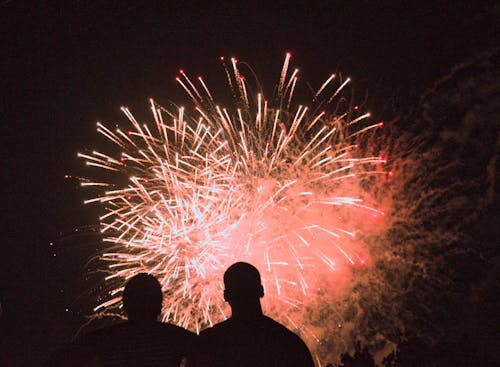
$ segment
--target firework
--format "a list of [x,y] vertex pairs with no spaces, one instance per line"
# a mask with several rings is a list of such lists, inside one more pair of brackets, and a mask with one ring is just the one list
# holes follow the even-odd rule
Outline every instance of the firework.
[[197,331],[228,316],[222,297],[222,273],[234,261],[248,261],[261,270],[266,295],[264,306],[270,313],[290,326],[300,327],[283,311],[299,309],[329,289],[325,278],[334,279],[351,267],[364,265],[370,260],[366,246],[357,237],[358,232],[371,218],[383,215],[382,211],[369,205],[361,187],[363,180],[384,175],[384,158],[362,154],[358,142],[381,123],[369,124],[369,113],[361,113],[339,97],[351,80],[331,75],[318,89],[309,105],[296,105],[294,99],[299,83],[299,70],[288,70],[291,56],[287,54],[273,98],[267,99],[262,91],[253,93],[236,59],[222,60],[230,89],[235,100],[234,107],[228,108],[218,105],[210,89],[201,77],[192,81],[182,69],[177,80],[189,96],[188,107],[165,109],[151,100],[153,123],[141,124],[127,108],[122,108],[132,128],[112,130],[99,122],[96,129],[122,151],[117,154],[91,153],[78,155],[89,165],[107,171],[104,181],[84,180],[81,185],[93,187],[97,195],[85,203],[99,202],[106,211],[100,218],[105,250],[101,258],[107,262],[108,284],[114,288],[95,311],[119,309],[123,282],[140,272],[150,272],[160,280],[166,298],[163,310],[163,319]]

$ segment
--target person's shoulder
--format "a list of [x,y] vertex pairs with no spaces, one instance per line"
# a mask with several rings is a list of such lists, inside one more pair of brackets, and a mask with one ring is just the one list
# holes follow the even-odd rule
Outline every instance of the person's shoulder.
[[309,366],[313,367],[314,365],[311,354],[308,347],[299,335],[290,330],[278,322],[266,316],[264,317],[269,331],[276,336],[276,342],[281,346],[285,346],[287,350],[292,354],[289,355],[296,359],[293,365],[301,366],[305,367]]
[[305,346],[305,344],[301,338],[295,333],[280,323],[269,317],[265,316],[264,317],[265,322],[267,328],[276,333],[278,333],[283,337],[287,338],[294,341],[294,342]]
[[119,335],[128,331],[131,327],[130,321],[121,321],[114,324],[102,327],[95,330],[85,335],[89,337],[96,338],[105,338],[109,337],[112,338],[116,335]]
[[196,334],[188,330],[176,325],[170,323],[162,322],[158,322],[157,321],[156,326],[164,332],[166,333],[177,334],[181,336],[190,337],[196,337]]
[[283,332],[287,334],[290,334],[297,335],[280,323],[273,319],[267,316],[264,316],[263,318],[265,323],[267,327],[282,331]]
[[126,321],[109,326],[97,330],[92,333],[97,337],[123,337],[126,335],[160,335],[172,337],[187,338],[195,337],[195,334],[183,328],[173,324],[161,322],[141,323]]
[[200,336],[201,338],[205,338],[210,337],[214,335],[218,335],[225,332],[231,325],[231,323],[230,318],[219,323],[214,325],[211,327],[207,328],[200,332]]
[[123,332],[128,326],[126,321],[122,321],[115,324],[97,328],[97,329],[88,332],[79,336],[78,339],[91,339],[100,340],[101,338],[105,338],[109,336],[111,337],[116,334]]

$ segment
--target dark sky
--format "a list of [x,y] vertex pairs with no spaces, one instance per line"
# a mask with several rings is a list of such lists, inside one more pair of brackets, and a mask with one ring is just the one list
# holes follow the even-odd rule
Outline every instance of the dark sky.
[[82,300],[85,291],[84,264],[97,245],[94,239],[75,233],[96,222],[96,208],[82,205],[84,194],[73,181],[64,179],[64,175],[84,172],[81,162],[76,159],[76,152],[99,146],[102,142],[95,130],[95,121],[113,122],[124,121],[118,107],[127,105],[140,116],[148,116],[147,98],[153,97],[159,102],[184,99],[174,79],[179,68],[217,80],[223,76],[217,58],[222,55],[234,56],[251,64],[269,88],[276,79],[286,51],[293,52],[293,66],[300,67],[302,76],[316,86],[335,70],[350,76],[358,93],[369,95],[369,106],[376,114],[388,116],[393,112],[392,101],[402,108],[415,102],[422,91],[453,66],[494,43],[492,21],[493,1],[397,1],[243,2],[197,2],[169,1],[147,4],[118,1],[97,2],[77,1],[42,2],[2,1],[0,5],[0,53],[2,185],[2,235],[0,293],[4,310],[1,322],[4,365],[38,365],[48,351],[73,335],[82,322],[81,313],[93,300]]

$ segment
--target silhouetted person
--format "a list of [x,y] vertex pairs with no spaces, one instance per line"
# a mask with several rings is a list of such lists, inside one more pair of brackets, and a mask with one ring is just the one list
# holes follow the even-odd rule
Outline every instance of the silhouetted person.
[[196,367],[214,366],[212,367],[229,366],[276,367],[280,366],[287,367],[315,367],[310,353],[304,342],[295,334],[282,325],[263,314],[261,309],[260,298],[264,296],[260,275],[257,269],[248,263],[238,262],[229,267],[224,275],[224,299],[231,305],[232,315],[229,319],[201,332],[199,340],[200,345],[195,362]]
[[80,337],[58,352],[46,362],[45,367],[66,366],[83,366],[99,361],[102,367],[179,366],[184,358],[190,355],[196,340],[196,335],[180,327],[156,321],[161,311],[163,296],[160,283],[152,276],[142,273],[135,276],[128,281],[123,292],[123,305],[128,317],[128,321],[104,328]]

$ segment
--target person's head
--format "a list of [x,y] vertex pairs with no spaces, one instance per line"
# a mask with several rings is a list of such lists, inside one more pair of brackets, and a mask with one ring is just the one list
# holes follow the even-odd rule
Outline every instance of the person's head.
[[224,298],[232,307],[235,304],[253,302],[257,301],[264,296],[264,291],[261,282],[260,272],[251,264],[243,262],[237,262],[229,267],[224,274],[224,283],[225,289],[224,294]]
[[123,306],[130,320],[156,320],[161,311],[162,307],[163,295],[160,283],[158,281],[154,276],[146,273],[140,273],[133,277],[126,283],[123,294]]

